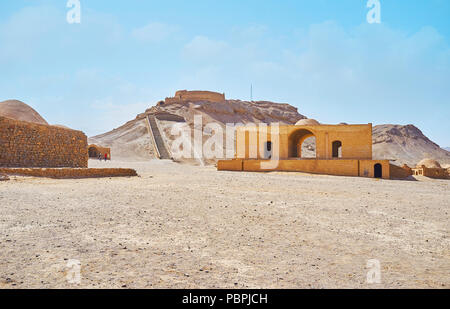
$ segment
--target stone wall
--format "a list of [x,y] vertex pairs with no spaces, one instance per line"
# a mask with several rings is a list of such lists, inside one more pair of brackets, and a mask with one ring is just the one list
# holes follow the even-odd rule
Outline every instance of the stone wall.
[[390,164],[390,170],[391,178],[394,179],[403,179],[407,178],[412,175],[412,170],[406,165],[405,165],[402,167],[397,166],[392,164]]
[[390,179],[391,177],[391,170],[392,170],[390,165],[389,160],[359,160],[359,176],[362,177],[375,178],[375,165],[377,164],[381,165],[381,170],[383,180],[384,179]]
[[[277,166],[269,170],[262,169],[261,162],[270,162],[266,160],[256,160],[235,159],[231,160],[222,160],[218,161],[217,168],[220,171],[236,171],[259,172],[277,171],[290,172],[300,172],[316,174],[321,174],[341,176],[349,176],[374,178],[374,164],[381,164],[383,169],[382,174],[382,179],[387,179],[391,178],[388,160],[356,160],[352,159],[326,160],[307,159],[299,160],[279,160]],[[367,173],[363,173],[365,169],[367,169]]]
[[426,177],[438,179],[450,179],[450,175],[448,171],[448,169],[442,168],[428,168],[424,166],[412,169],[414,175],[424,176]]
[[[333,158],[333,142],[340,141],[342,146],[342,154],[341,159],[372,159],[372,124],[365,124],[363,125],[306,125],[302,126],[292,125],[281,125],[274,135],[278,135],[279,147],[279,159],[299,158],[302,155],[293,151],[299,148],[308,137],[316,137],[316,159],[329,159]],[[266,141],[272,142],[272,126],[267,126],[267,133],[257,126],[243,126],[236,129],[236,157],[244,159],[256,158],[259,159],[265,159],[264,151],[260,151],[265,147],[259,143]],[[253,152],[257,151],[256,156]]]
[[204,101],[211,102],[221,102],[225,101],[225,94],[215,92],[205,91],[193,91],[181,90],[177,91],[174,97],[165,99],[165,104],[188,102]]
[[61,179],[95,178],[118,177],[128,177],[137,176],[137,172],[133,169],[117,168],[105,168],[101,169],[97,168],[0,168],[0,173],[8,175],[22,176],[39,177]]
[[53,126],[43,125],[19,121],[4,117],[0,117],[0,167],[58,167],[87,168],[88,164],[88,157],[87,136],[82,132]]

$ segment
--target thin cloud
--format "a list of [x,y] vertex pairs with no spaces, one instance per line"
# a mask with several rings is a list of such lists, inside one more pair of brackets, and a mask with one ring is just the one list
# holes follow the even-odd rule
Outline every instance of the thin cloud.
[[202,62],[211,61],[223,60],[226,56],[230,54],[231,50],[229,44],[223,41],[211,39],[205,36],[196,36],[188,43],[184,47],[182,52],[183,56],[189,59]]
[[174,34],[178,31],[178,27],[158,22],[152,22],[140,28],[134,29],[131,34],[133,38],[139,41],[144,42],[159,42],[164,40],[168,38]]

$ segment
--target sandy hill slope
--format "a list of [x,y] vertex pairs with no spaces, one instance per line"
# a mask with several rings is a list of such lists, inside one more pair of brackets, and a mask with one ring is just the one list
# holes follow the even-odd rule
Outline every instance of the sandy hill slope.
[[450,147],[446,147],[442,149],[445,149],[443,150],[450,151]]
[[379,159],[396,159],[395,163],[400,165],[405,163],[411,166],[415,166],[420,161],[425,158],[430,158],[436,160],[442,164],[450,164],[450,152],[443,149],[426,137],[422,132],[422,131],[413,125],[395,125],[387,124],[375,126],[373,130],[373,157]]
[[155,158],[154,149],[147,126],[145,118],[136,118],[136,119],[128,122],[122,126],[109,132],[88,139],[89,144],[95,144],[111,148],[111,154],[114,159],[120,158],[132,161],[137,161]]
[[146,111],[147,114],[151,113],[166,112],[184,117],[188,123],[192,122],[194,115],[202,115],[207,122],[213,121],[224,124],[229,123],[265,123],[278,122],[286,124],[293,124],[299,120],[307,117],[299,114],[296,108],[288,104],[276,103],[263,101],[253,102],[234,100],[228,100],[223,102],[205,102],[177,103],[164,106],[155,106]]
[[25,121],[34,123],[47,125],[48,124],[42,116],[36,111],[32,108],[26,104],[20,101],[16,100],[8,100],[6,101],[0,102],[0,116],[2,116],[22,121]]

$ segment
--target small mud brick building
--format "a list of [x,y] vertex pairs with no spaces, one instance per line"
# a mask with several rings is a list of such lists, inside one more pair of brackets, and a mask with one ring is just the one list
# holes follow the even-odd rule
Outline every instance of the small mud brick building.
[[436,161],[432,159],[426,158],[419,162],[416,167],[411,169],[412,174],[416,176],[423,176],[431,178],[442,179],[450,179],[450,174],[448,169],[444,168],[442,168],[440,164]]
[[103,159],[106,153],[108,161],[109,160],[111,160],[111,149],[109,148],[103,147],[93,144],[92,144],[88,146],[88,152],[89,158],[94,158],[98,159],[100,157]]
[[0,167],[33,167],[60,168],[64,167],[75,168],[88,168],[88,150],[87,137],[83,132],[59,127],[20,121],[0,116]]

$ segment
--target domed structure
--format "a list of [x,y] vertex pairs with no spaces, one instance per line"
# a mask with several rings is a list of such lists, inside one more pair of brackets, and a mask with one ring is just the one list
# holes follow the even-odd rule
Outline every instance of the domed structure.
[[417,165],[418,168],[425,166],[427,168],[441,168],[441,165],[435,160],[428,158],[421,160]]
[[30,122],[39,124],[48,125],[44,118],[40,117],[42,116],[32,108],[26,104],[20,101],[16,100],[8,100],[0,103],[0,116],[1,116],[17,120],[22,121]]
[[315,125],[319,125],[321,124],[317,121],[313,119],[303,119],[299,121],[294,125],[299,126],[308,126]]

